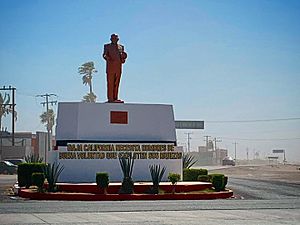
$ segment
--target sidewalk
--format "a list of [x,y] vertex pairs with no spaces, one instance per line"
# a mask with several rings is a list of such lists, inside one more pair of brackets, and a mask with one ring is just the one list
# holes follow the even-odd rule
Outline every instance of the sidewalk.
[[184,211],[155,211],[133,212],[120,212],[76,213],[33,213],[25,214],[21,213],[5,214],[0,214],[0,224],[65,224],[127,224],[125,225],[132,224],[136,225],[145,224],[149,225],[168,224],[173,225],[190,224],[203,224],[208,225],[215,224],[230,225],[241,224],[246,225],[261,224],[284,224],[295,225],[300,223],[300,209],[266,209],[262,210],[206,210]]

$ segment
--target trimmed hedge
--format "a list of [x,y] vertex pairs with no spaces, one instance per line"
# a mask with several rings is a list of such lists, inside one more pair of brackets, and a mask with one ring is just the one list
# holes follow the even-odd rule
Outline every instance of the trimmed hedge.
[[216,191],[220,191],[225,190],[226,184],[227,186],[228,178],[228,177],[223,174],[212,174],[208,176],[212,179],[211,180],[212,184]]
[[109,177],[108,173],[104,172],[98,172],[100,173],[96,173],[96,180],[97,186],[99,186],[101,188],[107,188],[109,184]]
[[38,191],[41,192],[42,192],[43,186],[45,180],[45,176],[44,173],[32,173],[32,184],[37,186],[38,187]]
[[199,175],[197,179],[198,181],[203,182],[210,182],[210,177],[207,175]]
[[32,184],[32,174],[35,173],[43,173],[43,168],[47,166],[46,165],[45,163],[22,163],[18,165],[18,184],[20,187],[24,187],[29,188]]
[[196,181],[198,180],[198,176],[201,175],[208,175],[208,173],[207,169],[184,169],[183,172],[183,181]]
[[180,174],[174,173],[169,173],[168,178],[168,179],[174,186],[180,179]]

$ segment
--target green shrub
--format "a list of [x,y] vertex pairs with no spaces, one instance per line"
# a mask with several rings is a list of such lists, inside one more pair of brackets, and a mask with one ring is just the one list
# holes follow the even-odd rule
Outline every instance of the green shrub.
[[161,181],[164,174],[166,170],[166,167],[161,168],[160,165],[152,165],[150,166],[149,166],[151,177],[153,184],[154,185],[150,188],[149,192],[154,194],[158,194],[159,190],[159,184]]
[[180,179],[180,174],[174,173],[169,173],[168,178],[168,179],[174,186]]
[[44,168],[43,166],[43,171],[48,182],[48,191],[51,192],[55,192],[56,190],[56,184],[58,179],[60,175],[64,169],[64,166],[59,163],[57,165],[55,162],[52,164],[47,164]]
[[43,168],[47,165],[44,163],[22,163],[18,165],[18,184],[20,187],[24,187],[29,188],[32,184],[32,174],[36,172],[37,173],[43,173]]
[[210,177],[207,175],[199,175],[197,179],[198,181],[203,182],[210,182]]
[[134,187],[134,183],[132,179],[133,168],[134,164],[134,158],[130,157],[128,158],[119,158],[119,161],[121,169],[123,173],[123,179],[121,187],[119,191],[120,194],[132,194],[133,192]]
[[183,172],[183,181],[196,181],[198,180],[198,176],[201,175],[207,175],[208,173],[207,169],[184,169]]
[[104,194],[107,194],[107,188],[109,184],[109,176],[107,172],[98,172],[100,173],[96,173],[96,182],[99,187],[104,189]]
[[212,174],[210,175],[211,177],[211,181],[213,186],[217,192],[218,192],[224,189],[225,188],[224,184],[225,184],[224,180],[225,180],[224,176],[225,178],[224,174]]
[[124,178],[123,179],[122,184],[120,190],[119,189],[119,194],[133,194],[134,190],[134,182],[132,178],[130,177],[126,177]]
[[44,173],[32,173],[32,184],[37,186],[38,187],[38,191],[41,192],[42,192],[43,186],[45,180],[45,176]]
[[171,182],[173,186],[172,193],[173,195],[175,192],[175,187],[176,183],[180,180],[180,174],[174,173],[169,173],[168,178],[170,182]]

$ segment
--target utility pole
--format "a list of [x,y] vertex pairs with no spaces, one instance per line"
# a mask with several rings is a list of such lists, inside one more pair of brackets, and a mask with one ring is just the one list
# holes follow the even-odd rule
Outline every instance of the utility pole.
[[3,88],[0,88],[0,91],[7,90],[12,92],[12,103],[4,104],[2,105],[4,106],[8,106],[12,108],[12,146],[16,145],[15,144],[15,104],[16,106],[15,101],[15,94],[16,88],[14,87],[10,87],[12,86],[7,87],[3,86]]
[[213,140],[215,144],[214,143],[215,147],[214,149],[216,152],[217,148],[217,142],[222,142],[222,140],[217,138],[214,138]]
[[[52,105],[57,103],[57,101],[49,101],[49,98],[52,96],[58,97],[57,96],[56,94],[48,94],[48,93],[41,95],[37,95],[37,97],[41,97],[45,99],[45,101],[40,103],[44,106],[46,105],[47,121],[47,133],[48,139],[47,137],[48,141],[48,151],[52,150],[50,149],[52,137],[51,136],[49,126],[50,121],[48,120],[50,119],[48,115],[49,109],[49,104],[51,104]],[[47,153],[48,152],[45,152],[45,162],[48,162],[46,161]]]
[[235,147],[235,163],[237,158],[236,155],[236,147],[238,143],[236,142],[233,143]]
[[203,136],[205,137],[206,147],[206,151],[208,151],[208,147],[209,137],[212,137],[210,136]]
[[187,134],[187,152],[190,152],[190,140],[193,139],[189,136],[194,133],[191,132],[188,132],[184,134]]

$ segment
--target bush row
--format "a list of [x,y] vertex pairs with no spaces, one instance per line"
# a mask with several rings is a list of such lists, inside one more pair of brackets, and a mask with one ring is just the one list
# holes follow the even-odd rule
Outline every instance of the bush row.
[[18,165],[18,184],[20,187],[24,187],[29,188],[32,184],[33,186],[32,178],[32,174],[35,173],[43,173],[44,169],[46,166],[46,164],[44,163],[22,163]]
[[216,191],[226,190],[225,189],[228,181],[228,177],[223,174],[212,174],[208,175],[208,171],[205,169],[184,169],[183,172],[183,181],[196,181],[207,182],[211,182]]
[[56,191],[56,183],[58,178],[62,171],[63,171],[64,167],[59,164],[53,163],[54,164],[38,163],[22,163],[18,165],[18,184],[20,187],[24,187],[28,188],[33,185],[34,185],[38,186],[39,190],[39,191],[43,191],[43,185],[46,178],[48,183],[48,188],[47,188],[49,192],[53,192]]
[[[32,185],[37,185],[41,191],[41,188],[46,176],[49,183],[55,185],[56,181],[50,182],[49,178],[52,177],[46,171],[53,171],[59,169],[59,165],[52,165],[53,167],[44,163],[23,163],[18,165],[18,182],[20,187],[24,187],[28,188]],[[227,184],[228,178],[222,174],[212,174],[208,175],[208,171],[205,169],[183,169],[183,181],[194,181],[211,182],[216,191],[224,190]],[[105,193],[107,187],[109,183],[109,177],[108,173],[105,172],[101,173],[96,173],[96,182],[100,187],[105,189]],[[171,177],[172,173],[168,178],[174,185],[180,179],[180,175],[178,173]],[[60,174],[63,168],[60,168],[59,175]],[[176,177],[176,182],[173,183],[173,181]],[[50,190],[53,191],[54,187]]]
[[197,181],[199,176],[208,175],[208,173],[207,169],[184,169],[183,172],[183,181]]

